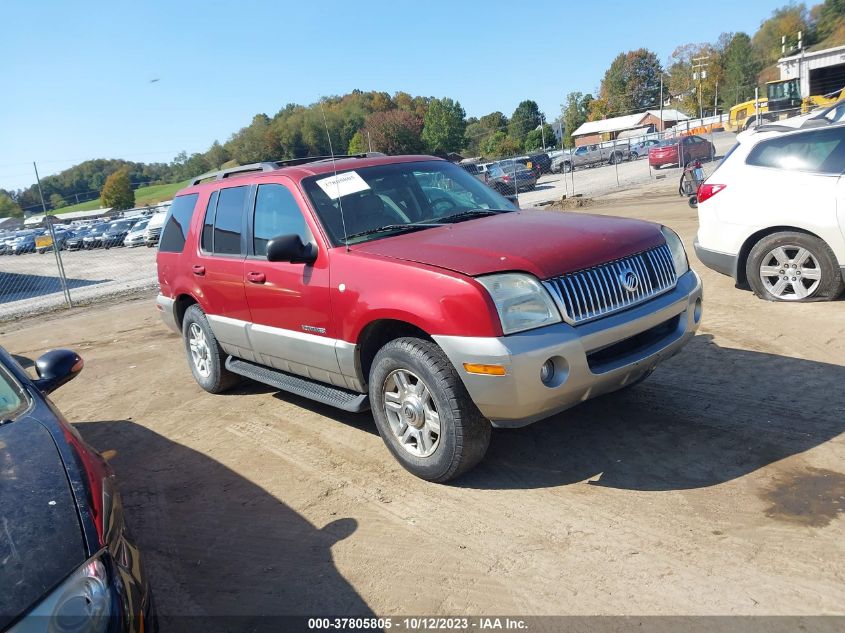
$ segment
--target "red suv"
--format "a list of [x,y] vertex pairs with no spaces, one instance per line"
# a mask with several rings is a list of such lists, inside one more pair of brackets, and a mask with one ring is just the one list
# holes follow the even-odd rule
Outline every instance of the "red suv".
[[648,149],[648,160],[651,167],[658,168],[664,165],[675,164],[683,167],[695,160],[712,160],[715,156],[715,147],[711,142],[699,136],[692,135],[683,137],[664,140]]
[[680,238],[666,227],[638,220],[520,209],[457,166],[429,156],[362,156],[266,163],[206,174],[175,197],[161,236],[157,265],[161,292],[156,303],[166,323],[183,336],[190,368],[197,382],[210,393],[222,392],[244,377],[353,412],[371,408],[380,434],[394,457],[412,473],[432,481],[447,481],[481,461],[493,427],[519,427],[560,412],[589,398],[637,383],[691,339],[701,319],[701,281],[689,267]]

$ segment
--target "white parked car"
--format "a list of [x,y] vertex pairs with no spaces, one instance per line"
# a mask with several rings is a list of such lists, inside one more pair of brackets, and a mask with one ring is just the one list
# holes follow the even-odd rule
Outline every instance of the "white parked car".
[[706,266],[732,277],[741,286],[749,285],[758,297],[774,301],[832,300],[842,293],[845,270],[845,149],[845,124],[831,124],[824,127],[789,131],[773,130],[742,136],[713,174],[698,189],[699,228],[695,244],[696,255]]

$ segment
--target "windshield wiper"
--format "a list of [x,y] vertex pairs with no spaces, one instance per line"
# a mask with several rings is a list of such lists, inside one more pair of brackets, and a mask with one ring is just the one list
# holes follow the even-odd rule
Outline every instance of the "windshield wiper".
[[414,230],[442,226],[440,223],[409,223],[407,224],[394,224],[386,225],[363,231],[346,236],[346,240],[348,240],[373,235],[389,231],[401,231]]
[[454,222],[465,218],[478,217],[483,217],[508,212],[507,210],[495,209],[474,209],[438,218],[438,222]]

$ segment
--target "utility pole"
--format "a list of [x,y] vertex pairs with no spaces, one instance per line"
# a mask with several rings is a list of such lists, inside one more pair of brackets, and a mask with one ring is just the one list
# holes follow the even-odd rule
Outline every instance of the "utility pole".
[[702,57],[698,58],[693,58],[693,79],[698,82],[699,104],[699,118],[703,118],[702,93],[702,81],[707,78],[707,73],[706,69],[709,64],[709,57]]
[[545,143],[544,128],[544,116],[541,112],[540,118],[541,122],[540,121],[541,132],[542,146],[541,151],[545,151],[545,147],[546,147]]
[[662,139],[662,134],[664,130],[663,113],[664,102],[663,91],[663,74],[661,71],[660,78],[660,131]]
[[53,251],[55,256],[61,284],[64,295],[69,308],[73,306],[67,283],[62,261],[59,252],[58,246],[56,242],[55,233],[53,225],[53,218],[48,215],[36,163],[33,162],[37,185],[41,201],[42,208],[44,215],[44,219],[48,226],[51,238]]

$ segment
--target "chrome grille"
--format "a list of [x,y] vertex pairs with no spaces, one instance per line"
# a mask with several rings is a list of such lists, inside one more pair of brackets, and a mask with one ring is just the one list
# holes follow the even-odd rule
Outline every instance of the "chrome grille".
[[668,246],[664,245],[595,267],[563,275],[543,282],[563,314],[566,321],[572,324],[578,324],[620,311],[648,300],[674,287],[677,281],[673,260]]

